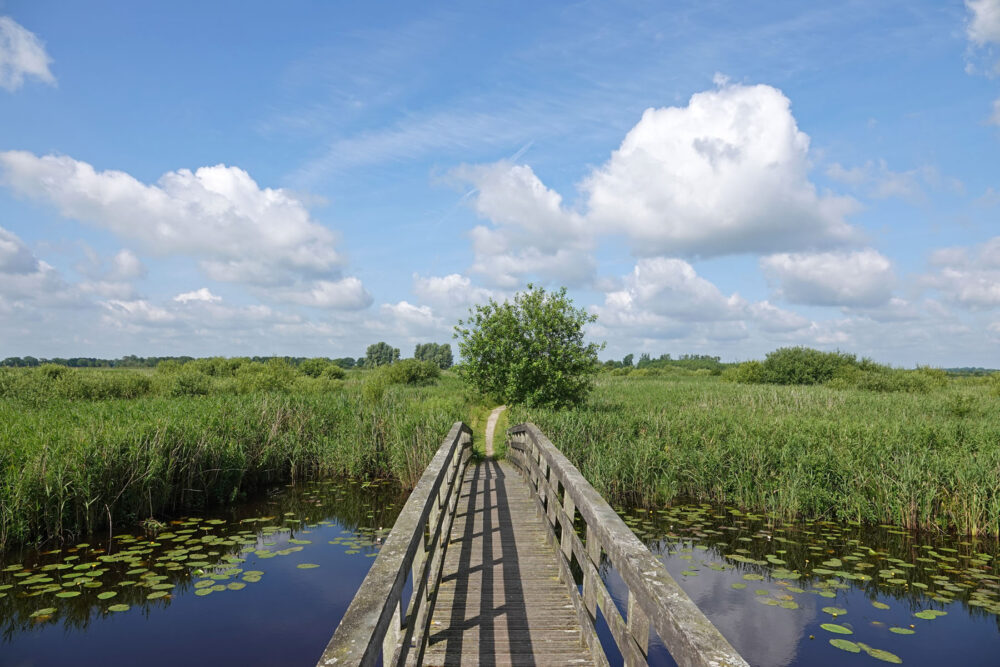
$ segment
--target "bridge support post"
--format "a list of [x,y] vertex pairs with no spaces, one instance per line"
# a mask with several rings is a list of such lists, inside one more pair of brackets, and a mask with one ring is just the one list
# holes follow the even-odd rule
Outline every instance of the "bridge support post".
[[[638,602],[634,593],[630,590],[628,595],[627,614],[627,627],[632,638],[638,646],[644,656],[648,654],[648,643],[650,628],[649,618],[643,610]],[[644,661],[636,664],[644,665],[647,663]]]

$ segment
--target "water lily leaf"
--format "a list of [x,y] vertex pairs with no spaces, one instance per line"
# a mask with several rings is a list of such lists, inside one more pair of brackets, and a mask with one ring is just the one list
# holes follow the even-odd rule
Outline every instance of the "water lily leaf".
[[195,596],[205,596],[210,594],[214,592],[212,587],[203,587],[195,590]]
[[58,609],[51,607],[47,608],[44,608],[37,610],[30,615],[31,618],[36,618],[44,616],[49,616],[55,613]]
[[820,627],[825,630],[835,633],[848,635],[853,634],[853,631],[846,627],[838,624],[828,623],[823,623]]
[[861,649],[856,643],[843,639],[837,638],[835,639],[830,639],[828,643],[839,649],[854,653],[860,653]]
[[244,588],[247,584],[239,582],[232,582],[226,585],[227,589],[232,590],[240,590]]
[[146,597],[147,600],[159,599],[168,595],[168,593],[164,591],[155,591],[148,594]]
[[301,563],[296,566],[299,569],[309,569],[318,568],[319,566],[318,564],[308,563]]
[[906,635],[910,635],[916,633],[913,629],[901,627],[890,627],[890,632],[897,634]]
[[73,598],[78,596],[81,594],[80,591],[61,591],[63,592],[56,593],[54,597],[63,598]]
[[879,601],[872,601],[872,606],[877,609],[884,610],[888,609],[891,607],[889,605]]
[[864,644],[859,644],[865,651],[868,655],[882,661],[894,664],[902,664],[902,659],[898,656],[888,651],[873,648]]
[[129,610],[130,606],[127,604],[115,604],[108,607],[108,611],[113,612],[124,612]]
[[747,584],[739,582],[731,583],[731,588],[739,590],[747,588]]
[[828,606],[821,608],[823,612],[830,614],[833,616],[845,615],[847,612],[847,610],[839,607]]
[[116,596],[118,593],[115,591],[105,591],[97,595],[98,599],[102,600],[109,599]]
[[744,574],[743,577],[744,580],[753,581],[760,581],[764,579],[763,575],[755,574]]

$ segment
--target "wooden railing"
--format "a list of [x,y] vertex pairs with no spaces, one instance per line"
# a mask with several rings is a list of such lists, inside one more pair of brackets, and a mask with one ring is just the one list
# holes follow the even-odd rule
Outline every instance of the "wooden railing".
[[[462,422],[456,422],[411,494],[367,575],[317,665],[375,665],[381,656],[384,666],[417,662],[423,646],[429,620],[429,603],[439,582],[446,548],[466,466],[471,455],[471,429]],[[409,600],[403,601],[404,586],[411,572],[413,590]]]
[[[520,467],[533,491],[542,517],[559,556],[562,579],[567,585],[585,635],[595,642],[596,609],[600,609],[626,666],[646,665],[651,626],[679,666],[747,666],[746,662],[706,617],[669,574],[663,565],[633,533],[604,499],[535,425],[525,422],[508,430],[508,459]],[[622,617],[599,572],[603,552],[628,587],[627,614]],[[571,561],[575,558],[583,573],[583,589],[581,594],[572,576]],[[602,648],[591,645],[596,664],[609,664]],[[575,522],[578,513],[585,525],[585,542],[577,535]]]

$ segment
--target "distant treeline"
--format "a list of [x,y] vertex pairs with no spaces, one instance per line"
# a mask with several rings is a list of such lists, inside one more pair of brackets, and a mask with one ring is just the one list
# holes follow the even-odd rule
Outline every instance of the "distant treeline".
[[[65,358],[8,357],[0,361],[0,367],[31,368],[51,364],[75,368],[154,368],[163,362],[175,362],[183,364],[200,359],[222,359],[222,357],[161,356],[149,357],[141,357],[134,355],[127,355],[117,359],[108,359],[81,357]],[[320,357],[264,356],[240,357],[233,358],[248,362],[266,363],[272,360],[282,361],[296,368],[309,361],[315,359],[334,364],[344,369],[361,368],[371,368],[394,363],[400,360],[400,351],[381,341],[368,346],[365,356],[336,358]],[[423,343],[415,345],[414,358],[420,361],[432,362],[442,369],[449,369],[453,364],[453,356],[450,344]]]
[[682,369],[691,371],[704,370],[710,371],[714,374],[719,374],[728,367],[735,365],[722,362],[720,357],[707,355],[684,354],[674,359],[670,354],[663,354],[654,359],[647,353],[642,353],[636,363],[633,354],[626,355],[621,361],[609,360],[603,363],[604,368],[609,370],[622,369],[646,369],[651,370]]
[[[127,355],[117,359],[109,359],[78,357],[70,358],[36,358],[32,356],[18,357],[8,357],[0,361],[0,367],[36,367],[47,364],[52,364],[76,368],[154,368],[162,362],[173,361],[182,364],[198,359],[188,356],[141,357],[133,355]],[[250,361],[264,363],[273,359],[281,360],[297,367],[311,357],[265,356],[253,356],[251,357],[240,357]],[[322,358],[345,369],[349,369],[364,363],[364,357],[357,358],[346,357],[334,359]]]

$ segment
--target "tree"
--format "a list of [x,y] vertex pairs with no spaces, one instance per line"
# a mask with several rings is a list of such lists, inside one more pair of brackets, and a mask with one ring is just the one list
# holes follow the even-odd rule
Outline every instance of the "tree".
[[435,363],[441,369],[445,369],[450,368],[453,364],[453,357],[450,344],[424,343],[426,344],[417,344],[414,353],[414,358],[421,361],[426,361]]
[[400,356],[400,352],[398,348],[393,348],[387,343],[381,341],[368,346],[364,362],[364,366],[370,368],[391,364],[399,360]]
[[630,368],[633,366],[633,361],[634,355],[630,353],[623,358],[622,362],[622,366]]
[[605,345],[584,344],[584,326],[597,320],[596,316],[587,314],[583,309],[575,309],[564,288],[548,294],[543,288],[529,284],[527,290],[515,295],[513,303],[505,301],[502,305],[493,300],[469,310],[469,317],[454,328],[463,362],[461,374],[479,391],[505,403],[538,406],[566,407],[583,402],[592,387],[592,376],[598,369],[597,354]]

